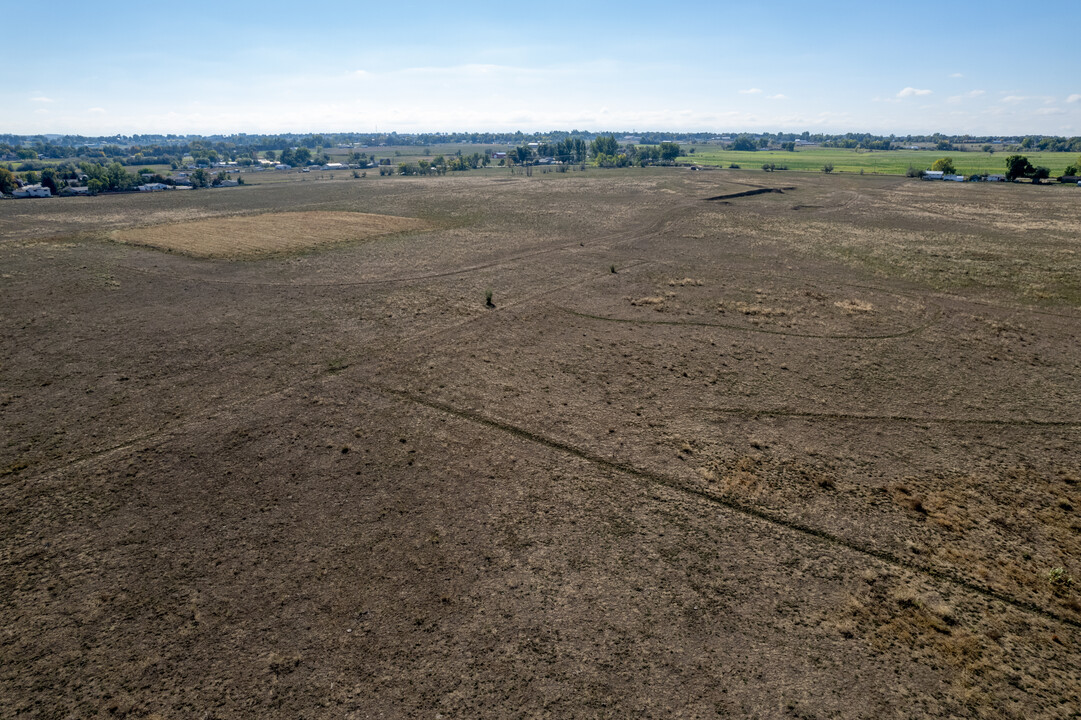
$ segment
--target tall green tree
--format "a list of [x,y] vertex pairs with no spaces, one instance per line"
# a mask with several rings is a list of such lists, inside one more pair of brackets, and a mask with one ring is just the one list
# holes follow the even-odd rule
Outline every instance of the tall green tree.
[[15,175],[11,171],[4,167],[0,167],[0,194],[11,194],[16,187]]
[[758,148],[757,144],[754,138],[746,134],[741,134],[735,138],[730,147],[731,150],[738,151],[756,151]]
[[515,162],[522,165],[532,157],[533,153],[532,149],[525,145],[523,145],[515,148],[512,152]]
[[58,181],[56,171],[52,168],[47,168],[42,171],[41,178],[41,182],[42,186],[48,188],[53,195],[57,195],[59,192],[59,184],[63,181]]
[[939,159],[934,162],[931,169],[934,171],[941,171],[945,174],[949,174],[951,175],[956,174],[956,169],[950,157],[945,157]]
[[1021,177],[1028,177],[1033,171],[1033,167],[1027,157],[1017,154],[1008,157],[1005,162],[1006,166],[1006,178],[1011,181]]
[[613,134],[608,136],[599,136],[592,141],[590,147],[591,152],[595,157],[603,155],[615,155],[618,150],[618,144]]

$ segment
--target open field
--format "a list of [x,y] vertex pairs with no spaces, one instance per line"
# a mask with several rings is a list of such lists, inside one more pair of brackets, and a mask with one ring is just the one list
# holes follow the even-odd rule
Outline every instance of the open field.
[[[679,161],[726,168],[734,162],[743,169],[760,170],[765,162],[787,167],[791,170],[820,172],[825,164],[833,164],[834,172],[855,173],[862,171],[872,174],[904,175],[910,166],[926,170],[939,158],[951,157],[958,172],[966,175],[980,173],[1005,174],[1005,159],[1015,153],[1002,151],[993,153],[926,150],[859,151],[848,149],[811,147],[798,149],[794,152],[776,151],[735,152],[708,145],[684,146],[685,151],[694,148],[695,152]],[[1017,153],[1026,156],[1034,166],[1046,166],[1053,176],[1062,175],[1066,167],[1077,162],[1077,153],[1031,152],[1022,150]]]
[[[515,175],[499,172],[254,184],[229,189],[0,203],[0,693],[5,718],[151,718],[590,717],[1071,718],[1081,705],[1081,195],[1076,187],[926,183],[896,177],[667,169]],[[203,244],[235,257],[207,258],[149,248],[150,238],[192,254]],[[376,215],[389,233],[362,237]]]

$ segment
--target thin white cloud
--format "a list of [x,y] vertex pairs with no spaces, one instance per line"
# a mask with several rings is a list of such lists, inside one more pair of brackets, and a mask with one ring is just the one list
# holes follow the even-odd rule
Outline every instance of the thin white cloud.
[[87,110],[88,113],[97,114],[102,114],[106,113],[106,109],[99,107],[92,107]]
[[964,76],[961,72],[957,72],[950,74],[948,77],[956,79],[963,78]]
[[780,93],[769,96],[767,99],[776,100],[783,100],[787,99],[787,96],[783,94]]
[[1058,115],[1063,114],[1066,112],[1060,108],[1046,107],[1044,108],[1040,108],[1035,110],[1035,114],[1040,115]]
[[986,94],[984,90],[973,90],[966,93],[948,98],[947,102],[952,103],[959,103],[967,99],[974,99]]
[[750,95],[755,94],[759,94],[763,93],[763,90],[756,88],[752,88],[748,89],[739,91],[740,94],[746,94]]
[[31,98],[30,99],[31,102],[40,103],[52,103],[56,101],[48,97],[42,95],[38,95]]
[[1002,98],[1002,102],[1012,104],[1017,104],[1028,100],[1028,98],[1024,96],[1010,95]]
[[1072,94],[1067,97],[1066,102],[1069,103],[1074,103],[1081,102],[1081,94]]
[[907,87],[897,93],[897,97],[902,98],[916,96],[924,96],[932,94],[932,91],[928,89],[919,89],[911,87]]

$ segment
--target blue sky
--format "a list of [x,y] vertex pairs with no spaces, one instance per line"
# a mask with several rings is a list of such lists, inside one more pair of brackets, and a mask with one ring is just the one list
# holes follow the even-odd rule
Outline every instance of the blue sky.
[[1081,69],[1069,54],[1081,40],[1081,1],[1047,0],[1036,5],[998,0],[885,3],[863,2],[554,2],[524,5],[490,2],[203,2],[76,3],[58,0],[50,3],[10,3],[0,8],[7,28],[21,28],[19,45],[8,45],[8,61],[0,85],[0,132],[81,134],[384,131],[524,130],[576,129],[603,130],[774,131],[1081,135]]

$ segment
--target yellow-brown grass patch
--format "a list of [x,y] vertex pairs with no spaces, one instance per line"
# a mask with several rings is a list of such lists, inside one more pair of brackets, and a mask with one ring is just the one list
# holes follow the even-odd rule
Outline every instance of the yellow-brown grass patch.
[[310,211],[213,218],[119,230],[111,234],[117,242],[149,246],[199,257],[222,258],[241,258],[292,252],[344,242],[362,240],[395,233],[424,229],[429,225],[420,219],[385,215],[347,212],[316,212]]

